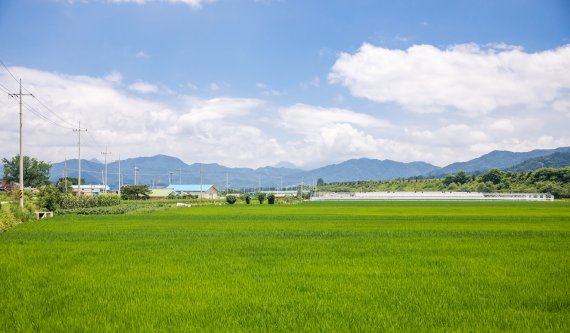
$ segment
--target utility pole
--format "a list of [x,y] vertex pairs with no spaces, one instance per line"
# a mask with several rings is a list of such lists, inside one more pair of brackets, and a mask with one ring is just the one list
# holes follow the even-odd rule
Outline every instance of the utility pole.
[[118,194],[120,199],[121,193],[121,162],[120,155],[119,153],[118,160],[118,167],[119,181],[119,185]]
[[78,190],[77,195],[80,196],[81,194],[81,132],[83,131],[87,131],[87,129],[81,129],[80,120],[78,129],[74,129],[73,131],[78,132],[78,181]]
[[67,176],[66,159],[66,155],[64,158],[64,175],[63,173],[64,179],[65,192],[67,195]]
[[280,180],[280,191],[283,191],[283,178],[281,175]]
[[34,96],[31,94],[22,94],[22,84],[20,78],[20,89],[18,94],[9,94],[8,93],[9,97],[14,97],[19,96],[20,111],[19,112],[19,153],[19,171],[20,193],[19,191],[20,207],[23,208],[24,206],[24,202],[23,193],[24,189],[23,158],[23,139],[22,135],[23,125],[23,116],[22,107],[23,105],[22,96]]
[[105,155],[105,166],[104,183],[104,191],[105,195],[107,193],[108,177],[107,160],[107,155],[113,154],[111,152],[107,152],[107,145],[105,151],[106,152],[101,152],[101,154]]
[[181,167],[179,170],[179,185],[183,184],[182,183],[181,180],[182,172]]
[[226,197],[229,192],[229,176],[227,172],[226,175]]
[[139,170],[135,165],[134,170],[134,185],[137,185],[137,171]]
[[203,179],[202,164],[200,164],[200,199],[202,199],[203,195]]
[[169,174],[169,185],[172,185],[172,176],[174,172],[170,171]]

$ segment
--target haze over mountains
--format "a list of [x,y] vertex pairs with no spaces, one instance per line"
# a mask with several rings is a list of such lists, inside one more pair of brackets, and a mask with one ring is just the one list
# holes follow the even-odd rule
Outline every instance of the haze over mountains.
[[[196,163],[188,165],[178,158],[164,155],[124,159],[120,165],[123,184],[135,184],[135,166],[137,183],[158,187],[163,187],[171,183],[215,184],[219,189],[226,189],[226,180],[231,188],[285,188],[301,184],[312,185],[321,177],[326,183],[335,182],[373,180],[385,180],[420,176],[429,177],[438,177],[463,170],[472,173],[483,172],[492,168],[497,168],[506,170],[527,171],[543,167],[560,167],[570,165],[570,146],[554,149],[543,149],[526,152],[494,151],[469,161],[453,163],[442,168],[425,162],[413,162],[407,163],[388,160],[380,160],[364,158],[350,160],[337,164],[329,165],[312,170],[303,170],[283,162],[274,167],[265,167],[256,169],[246,168],[231,168],[216,164],[208,164]],[[101,184],[105,165],[98,161],[82,160],[82,176],[87,184]],[[118,186],[119,163],[115,161],[108,164],[108,183],[113,189]],[[50,180],[55,181],[64,175],[64,162],[52,164]],[[77,177],[77,159],[65,162],[68,177]]]

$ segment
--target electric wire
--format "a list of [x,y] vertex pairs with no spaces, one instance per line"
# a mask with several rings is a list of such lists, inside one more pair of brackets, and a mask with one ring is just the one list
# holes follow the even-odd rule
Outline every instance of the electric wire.
[[14,80],[18,83],[20,83],[20,82],[12,73],[1,59],[0,60],[0,64],[2,64],[2,65]]
[[10,90],[0,83],[0,89],[4,91],[9,94],[13,94],[12,93]]

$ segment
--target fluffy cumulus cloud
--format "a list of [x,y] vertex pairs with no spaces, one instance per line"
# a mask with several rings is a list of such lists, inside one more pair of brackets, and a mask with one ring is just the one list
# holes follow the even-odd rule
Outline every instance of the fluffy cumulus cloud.
[[346,86],[354,96],[361,97],[378,102],[395,102],[410,110],[421,113],[438,112],[449,110],[456,110],[471,116],[486,114],[503,107],[520,106],[531,108],[540,108],[547,107],[563,110],[567,109],[570,86],[570,45],[551,50],[534,53],[526,53],[520,48],[502,44],[482,46],[471,44],[456,45],[446,49],[442,49],[429,45],[414,45],[405,50],[389,49],[364,43],[355,54],[341,53],[328,76],[330,82]]
[[[189,163],[197,162],[218,163],[229,166],[260,167],[286,161],[302,166],[311,167],[362,157],[407,161],[422,160],[440,165],[476,157],[495,149],[505,149],[521,151],[570,145],[570,137],[567,130],[567,104],[561,102],[559,109],[549,113],[523,112],[515,114],[496,112],[475,118],[455,117],[433,117],[415,113],[403,120],[389,121],[371,113],[364,113],[346,108],[325,107],[305,104],[277,105],[265,99],[233,97],[205,98],[171,92],[166,100],[162,85],[138,81],[134,84],[125,83],[121,74],[116,72],[100,77],[69,75],[11,66],[11,71],[24,79],[24,86],[42,102],[30,97],[24,97],[24,153],[48,161],[57,162],[77,156],[77,132],[72,131],[80,126],[88,132],[82,132],[82,158],[101,158],[101,151],[108,146],[113,158],[123,158],[164,154],[176,156]],[[0,122],[3,126],[0,132],[0,157],[10,157],[18,154],[18,102],[12,99],[0,99]],[[1,92],[16,92],[19,88],[17,83],[6,71],[0,71]]]

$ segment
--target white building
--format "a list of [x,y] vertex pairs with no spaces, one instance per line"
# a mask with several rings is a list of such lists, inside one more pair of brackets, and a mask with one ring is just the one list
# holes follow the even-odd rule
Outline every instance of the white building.
[[[110,189],[108,185],[81,185],[81,193],[85,195],[89,195],[96,196],[100,194],[101,193],[108,192]],[[77,194],[79,187],[78,185],[72,185],[72,191]]]

